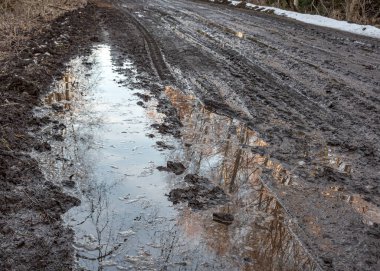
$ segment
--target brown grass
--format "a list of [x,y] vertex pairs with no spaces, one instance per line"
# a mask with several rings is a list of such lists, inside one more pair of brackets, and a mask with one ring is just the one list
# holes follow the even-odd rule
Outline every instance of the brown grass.
[[86,4],[87,0],[0,0],[0,60],[2,60],[9,56],[18,52],[22,48],[22,44],[29,38],[32,31],[39,31],[49,24],[47,23],[68,11],[73,10]]

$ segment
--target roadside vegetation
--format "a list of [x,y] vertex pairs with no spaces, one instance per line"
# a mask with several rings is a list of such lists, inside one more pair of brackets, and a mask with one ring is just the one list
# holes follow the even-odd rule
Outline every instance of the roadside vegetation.
[[[380,27],[380,0],[243,0],[241,4],[250,3],[260,5],[271,6],[291,10],[305,13],[316,14],[340,20],[348,20],[346,21],[362,24],[371,24]],[[229,0],[221,0],[221,2],[226,2]]]
[[87,0],[0,0],[0,60],[4,59],[11,54],[19,52],[22,48],[22,44],[33,34],[47,27],[48,23],[58,17],[65,12],[69,11],[86,4]]

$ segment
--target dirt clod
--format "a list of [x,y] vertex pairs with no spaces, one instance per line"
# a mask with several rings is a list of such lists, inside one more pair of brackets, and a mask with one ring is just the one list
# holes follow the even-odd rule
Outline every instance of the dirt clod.
[[178,188],[171,190],[168,196],[169,200],[173,202],[173,204],[177,204],[181,202],[188,202],[188,206],[194,209],[205,209],[209,207],[228,202],[228,197],[226,193],[218,186],[212,184],[209,179],[199,176],[195,174],[189,174],[184,177],[185,182],[189,184],[189,186],[184,188]]

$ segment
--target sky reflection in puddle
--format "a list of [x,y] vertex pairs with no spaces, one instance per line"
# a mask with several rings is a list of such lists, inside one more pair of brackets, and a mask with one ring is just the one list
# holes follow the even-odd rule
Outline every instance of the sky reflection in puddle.
[[[50,112],[67,126],[62,132],[65,136],[65,142],[55,144],[54,151],[59,159],[45,158],[41,160],[48,179],[59,181],[74,180],[77,184],[75,195],[81,198],[82,205],[71,210],[65,216],[66,223],[75,229],[76,237],[75,246],[78,258],[78,265],[85,270],[300,270],[315,270],[316,265],[292,234],[288,227],[289,222],[281,206],[259,180],[263,168],[272,170],[275,179],[289,186],[293,182],[289,173],[277,163],[266,158],[261,152],[268,145],[254,132],[236,120],[209,112],[191,96],[186,96],[169,87],[165,89],[165,93],[177,110],[184,125],[182,142],[156,133],[150,126],[154,122],[160,122],[163,118],[155,111],[156,101],[146,102],[146,109],[135,104],[140,100],[134,93],[147,93],[143,90],[128,87],[128,83],[122,87],[117,83],[126,79],[118,74],[112,64],[110,47],[99,45],[89,57],[76,59],[71,62],[64,80],[55,85],[55,94],[50,94],[45,98],[46,105],[64,104],[63,110]],[[173,208],[165,196],[170,189],[182,183],[183,176],[157,171],[157,166],[166,164],[166,160],[181,161],[187,166],[187,173],[194,173],[207,177],[229,193],[231,200],[228,204],[202,211],[193,211],[183,204]],[[234,222],[228,226],[212,221],[212,212],[222,212],[234,214]],[[172,150],[160,151],[154,143],[160,140],[176,147]],[[127,63],[123,66],[136,75],[132,63]],[[136,82],[136,78],[128,78],[128,82]],[[156,134],[154,139],[145,134]]]

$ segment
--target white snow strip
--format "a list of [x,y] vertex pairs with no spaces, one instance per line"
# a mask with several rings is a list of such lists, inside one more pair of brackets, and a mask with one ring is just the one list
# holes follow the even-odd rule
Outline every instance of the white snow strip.
[[240,1],[228,1],[232,4],[230,5],[236,6],[242,2]]
[[[249,3],[247,3],[245,7],[254,9],[259,8],[263,11],[267,11],[270,10],[274,11],[274,14],[288,17],[305,23],[335,29],[366,36],[380,39],[380,29],[376,27],[369,25],[362,25],[346,22],[348,21],[341,21],[318,15],[305,14],[292,11],[289,11],[277,8],[264,6],[260,6]],[[233,6],[235,6],[242,2],[240,1],[230,1]]]

